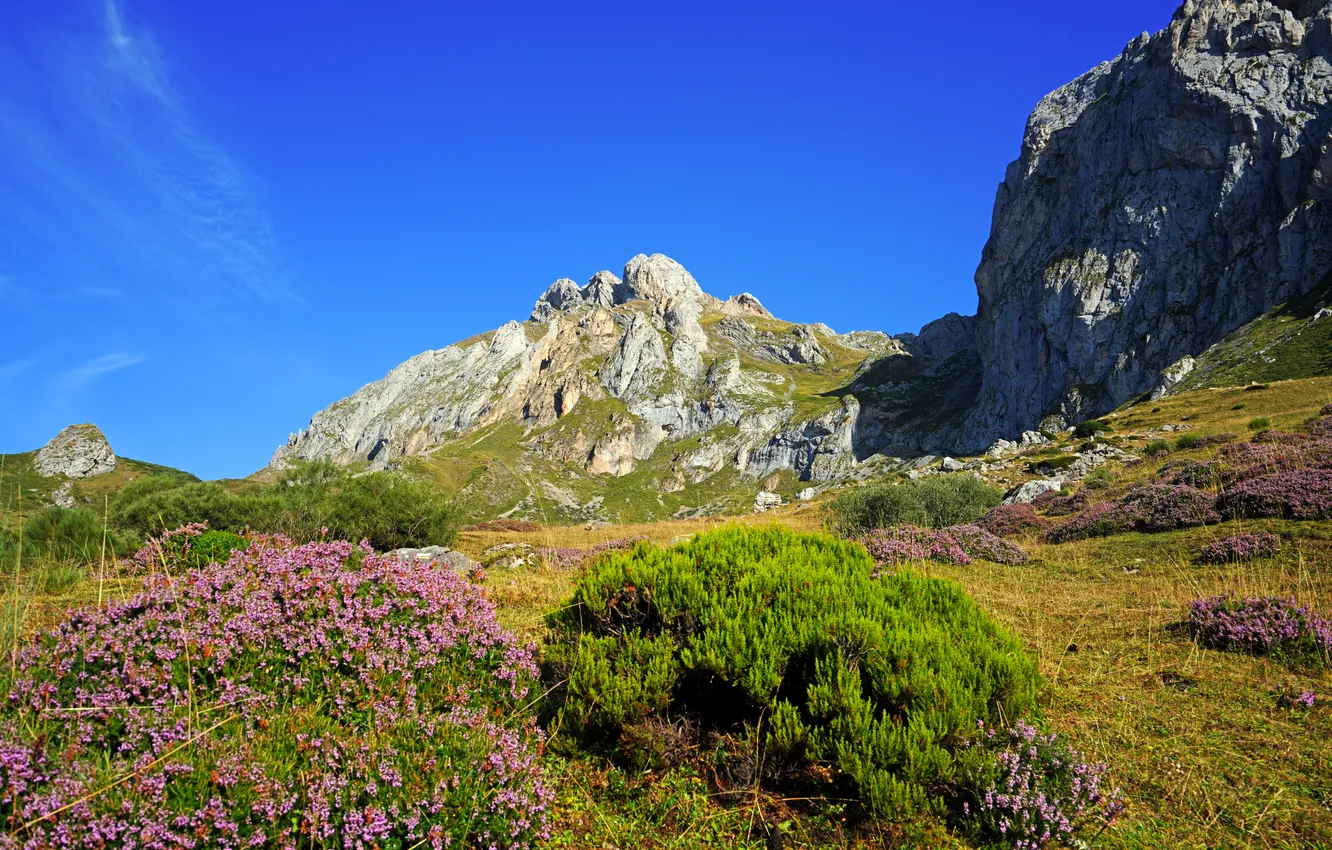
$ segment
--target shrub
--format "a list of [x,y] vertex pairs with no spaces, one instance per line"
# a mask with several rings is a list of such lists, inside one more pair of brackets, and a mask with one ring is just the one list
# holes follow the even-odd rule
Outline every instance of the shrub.
[[1028,465],[1028,471],[1037,474],[1045,474],[1070,468],[1080,459],[1077,455],[1057,455],[1033,460]]
[[893,568],[902,564],[930,560],[958,565],[968,565],[972,560],[949,533],[910,525],[902,525],[872,531],[863,541],[866,550],[880,567]]
[[1116,477],[1114,472],[1107,466],[1101,466],[1091,472],[1085,479],[1083,485],[1085,489],[1096,490],[1108,488]]
[[1308,468],[1263,475],[1240,480],[1223,493],[1218,502],[1222,514],[1229,518],[1252,518],[1325,519],[1332,518],[1332,477],[1326,469]]
[[1085,508],[1089,503],[1089,494],[1083,490],[1076,493],[1066,493],[1061,491],[1048,493],[1045,499],[1038,499],[1032,503],[1043,509],[1048,517],[1054,517],[1071,515]]
[[506,518],[475,523],[469,526],[464,530],[473,531],[516,532],[536,532],[541,530],[542,526],[532,521],[511,519]]
[[1332,404],[1327,404],[1322,407],[1319,412],[1319,417],[1332,417]]
[[980,559],[1007,565],[1015,565],[1027,562],[1029,558],[1025,551],[1018,546],[999,537],[985,529],[974,525],[961,525],[946,529],[946,533],[956,541],[958,547],[971,559]]
[[1269,597],[1238,599],[1229,594],[1196,600],[1192,603],[1188,624],[1191,634],[1208,648],[1327,662],[1332,649],[1332,623],[1291,600]]
[[1215,498],[1190,486],[1150,484],[1136,487],[1118,500],[1090,505],[1072,519],[1048,531],[1047,540],[1055,543],[1110,535],[1134,530],[1152,532],[1202,525],[1219,521],[1220,517],[1215,508]]
[[203,566],[209,563],[226,564],[234,551],[242,551],[248,547],[249,543],[245,538],[230,532],[222,531],[207,531],[190,541],[189,562],[196,566]]
[[1250,431],[1260,431],[1268,429],[1270,426],[1270,420],[1265,417],[1255,417],[1248,422],[1247,426]]
[[1324,439],[1332,438],[1332,417],[1316,419],[1304,425],[1304,430],[1315,438]]
[[1204,547],[1198,559],[1204,563],[1234,563],[1272,556],[1279,551],[1281,540],[1278,535],[1268,532],[1242,532],[1218,540]]
[[1246,404],[1242,403],[1238,403],[1229,408],[1233,411],[1237,411],[1242,410],[1246,408]]
[[1156,532],[1204,525],[1218,522],[1221,518],[1215,508],[1216,498],[1189,486],[1149,484],[1135,487],[1117,502],[1127,509],[1136,517],[1135,526],[1140,531]]
[[571,547],[559,548],[547,547],[539,548],[533,551],[533,558],[549,568],[565,570],[579,567],[592,558],[609,551],[618,551],[631,549],[640,541],[648,539],[642,536],[634,536],[605,541],[584,549]]
[[1150,457],[1161,457],[1170,453],[1171,449],[1170,443],[1165,440],[1157,439],[1148,442],[1144,448],[1144,453]]
[[1096,537],[1107,536],[1133,530],[1136,518],[1132,513],[1116,502],[1102,502],[1090,506],[1063,523],[1052,528],[1046,535],[1048,542],[1060,543]]
[[1076,437],[1086,439],[1101,433],[1111,433],[1114,431],[1109,424],[1098,420],[1088,420],[1074,426],[1074,433]]
[[1224,432],[1219,434],[1201,436],[1183,435],[1177,440],[1177,448],[1185,448],[1180,445],[1187,437],[1190,441],[1186,447],[1196,449],[1204,449],[1233,442],[1237,437],[1235,433]]
[[481,590],[447,570],[425,570],[342,542],[295,547],[260,540],[230,562],[187,572],[184,562],[169,564],[176,579],[150,578],[145,593],[107,609],[82,612],[19,654],[0,725],[1,801],[13,847],[391,847],[459,845],[525,849],[542,836],[550,792],[542,781],[536,751],[541,735],[523,712],[536,671],[531,655],[498,626]]
[[1173,448],[1177,451],[1182,451],[1194,448],[1202,438],[1195,434],[1187,433],[1176,437]]
[[92,511],[84,508],[68,509],[50,505],[28,519],[23,528],[24,560],[40,557],[51,560],[85,565],[99,562],[104,554],[109,561],[129,551],[130,545],[125,538],[106,529],[104,520]]
[[1051,520],[1037,514],[1032,504],[1010,504],[995,506],[975,524],[1000,537],[1015,536],[1048,530],[1051,525]]
[[882,484],[848,490],[838,495],[829,505],[833,527],[844,536],[852,537],[866,534],[875,529],[909,524],[938,528],[973,522],[1002,500],[1002,490],[972,475],[944,475],[910,481],[903,484]]
[[1220,465],[1214,461],[1202,462],[1190,461],[1168,470],[1163,468],[1162,472],[1173,472],[1167,479],[1167,483],[1191,487],[1201,490],[1216,487],[1222,482]]
[[985,727],[964,756],[964,790],[960,804],[964,816],[970,816],[983,836],[992,841],[1005,843],[1019,850],[1039,850],[1051,844],[1069,844],[1077,832],[1095,822],[1107,825],[1113,823],[1125,807],[1118,789],[1106,792],[1102,787],[1106,764],[1089,762],[1052,733],[1044,734],[1032,725],[1019,721],[1014,727],[1000,733]]
[[954,753],[976,724],[1021,717],[1034,706],[1038,677],[1019,641],[988,618],[957,585],[908,571],[873,578],[874,564],[859,544],[770,527],[726,529],[701,535],[668,550],[647,544],[602,558],[579,580],[572,600],[547,619],[552,633],[545,672],[555,686],[548,709],[560,733],[593,746],[622,741],[622,731],[663,713],[728,741],[740,735],[750,755],[762,748],[760,782],[817,764],[835,769],[871,812],[889,815],[944,808],[936,788],[957,778]]

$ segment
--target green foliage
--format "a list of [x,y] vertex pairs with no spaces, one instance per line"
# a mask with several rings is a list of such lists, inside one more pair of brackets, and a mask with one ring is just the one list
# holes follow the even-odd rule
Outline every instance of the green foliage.
[[211,563],[227,564],[233,551],[244,550],[250,545],[247,539],[231,532],[218,530],[210,530],[190,540],[189,559],[194,565],[202,566]]
[[90,510],[82,508],[70,509],[51,506],[43,509],[26,521],[23,528],[24,561],[41,559],[76,564],[87,564],[99,562],[104,553],[108,559],[131,552],[134,547],[129,540],[106,529],[102,518]]
[[1144,448],[1145,453],[1149,456],[1160,456],[1168,454],[1171,450],[1171,444],[1167,441],[1163,439],[1156,439],[1148,442]]
[[1187,450],[1196,446],[1200,438],[1195,434],[1187,433],[1177,437],[1174,444],[1175,450],[1180,451]]
[[1096,420],[1089,420],[1077,424],[1074,428],[1074,432],[1075,436],[1083,439],[1089,438],[1100,433],[1112,433],[1113,430],[1110,425],[1102,421]]
[[1250,431],[1261,431],[1270,428],[1270,420],[1265,417],[1257,417],[1250,420],[1247,426]]
[[111,513],[116,526],[147,536],[194,522],[206,522],[213,531],[283,533],[302,543],[326,536],[352,540],[368,540],[379,550],[422,545],[446,545],[456,540],[456,523],[450,501],[437,486],[386,471],[354,477],[329,461],[301,463],[284,473],[275,486],[238,492],[216,483],[181,483],[177,480],[151,475],[128,486],[116,499]]
[[886,816],[941,808],[937,787],[955,778],[955,748],[978,724],[1020,717],[1034,708],[1039,677],[1015,637],[989,619],[956,584],[906,570],[874,579],[874,563],[858,544],[771,527],[725,529],[698,536],[669,550],[642,543],[630,552],[607,554],[579,580],[572,600],[548,617],[547,677],[556,684],[545,709],[551,726],[569,740],[602,751],[622,749],[638,737],[624,731],[663,715],[746,744],[735,751],[762,751],[755,782],[814,764],[840,769],[868,809]]
[[1029,463],[1027,468],[1034,473],[1045,473],[1069,468],[1080,459],[1075,455],[1058,454],[1053,456],[1040,458]]
[[989,483],[970,475],[946,475],[913,480],[902,484],[886,483],[842,491],[829,505],[834,528],[845,536],[857,536],[874,529],[907,524],[938,528],[974,522],[1002,500],[1002,491]]
[[1101,466],[1091,472],[1084,480],[1084,487],[1088,489],[1095,490],[1106,489],[1112,484],[1116,477],[1114,471],[1108,466]]

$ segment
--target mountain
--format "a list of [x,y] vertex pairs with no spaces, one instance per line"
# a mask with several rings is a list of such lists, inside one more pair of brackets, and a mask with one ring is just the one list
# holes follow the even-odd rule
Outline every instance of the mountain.
[[[646,495],[650,514],[717,506],[714,496],[731,496],[737,476],[750,481],[786,471],[790,480],[829,481],[848,475],[869,455],[937,431],[931,423],[942,414],[960,422],[963,407],[950,401],[975,367],[932,328],[903,342],[880,332],[836,333],[826,326],[794,324],[776,319],[749,293],[722,300],[707,294],[680,263],[660,254],[635,256],[625,265],[622,278],[600,270],[582,287],[568,279],[557,280],[537,301],[529,319],[410,359],[385,376],[315,415],[308,426],[276,451],[270,466],[316,457],[379,467],[420,458],[447,482],[486,491],[492,504],[505,504],[513,493],[528,494],[536,480],[563,513],[600,518],[616,515],[597,479],[635,477],[629,502],[638,514]],[[497,485],[485,473],[510,479]],[[754,485],[742,486],[752,502]]]
[[1284,377],[1332,372],[1326,305],[1332,273],[1332,2],[1188,0],[1165,29],[1130,41],[1123,53],[1041,99],[1028,121],[1019,158],[1009,166],[997,193],[991,231],[976,274],[977,314],[949,314],[913,334],[849,333],[777,320],[751,294],[715,299],[677,262],[661,255],[635,256],[618,276],[600,270],[585,285],[559,279],[540,297],[528,319],[412,359],[320,413],[272,456],[275,468],[300,458],[329,458],[345,464],[407,465],[481,500],[491,512],[555,512],[565,517],[655,516],[749,507],[759,480],[790,497],[806,482],[839,482],[913,465],[909,458],[940,452],[978,453],[996,441],[1101,415],[1137,397],[1261,375]]
[[1020,157],[1009,166],[997,193],[991,233],[976,275],[979,300],[975,334],[984,371],[979,396],[960,440],[970,448],[1033,427],[1051,413],[1071,422],[1100,414],[1156,387],[1165,390],[1186,376],[1196,356],[1257,317],[1315,290],[1332,272],[1332,5],[1327,2],[1234,2],[1230,0],[1188,0],[1164,30],[1132,40],[1121,54],[1042,99],[1028,120]]

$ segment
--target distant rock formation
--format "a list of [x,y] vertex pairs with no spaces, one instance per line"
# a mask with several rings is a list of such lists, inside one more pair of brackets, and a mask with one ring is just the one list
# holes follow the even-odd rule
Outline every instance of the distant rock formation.
[[112,472],[116,469],[116,457],[103,433],[93,424],[77,424],[66,427],[36,453],[36,471],[42,476],[81,479]]
[[1020,158],[1009,166],[996,198],[991,234],[975,277],[980,301],[975,330],[984,372],[979,395],[961,441],[974,448],[1033,427],[1054,412],[1072,422],[1105,412],[1140,394],[1178,382],[1184,361],[1289,298],[1308,292],[1332,273],[1332,5],[1324,0],[1187,0],[1165,30],[1133,39],[1121,54],[1043,98],[1028,120]]

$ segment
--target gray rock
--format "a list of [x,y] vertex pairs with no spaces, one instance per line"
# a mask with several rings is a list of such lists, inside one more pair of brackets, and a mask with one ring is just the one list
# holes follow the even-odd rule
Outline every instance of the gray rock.
[[1025,504],[1030,503],[1043,493],[1059,491],[1064,486],[1064,482],[1052,479],[1037,479],[1026,482],[1007,494],[1003,500],[1003,504]]
[[799,491],[797,494],[797,498],[802,501],[808,501],[814,498],[817,494],[816,488],[809,487]]
[[1158,385],[1154,388],[1151,394],[1151,400],[1157,400],[1167,395],[1192,372],[1196,364],[1195,358],[1187,354],[1161,372]]
[[386,553],[398,559],[420,563],[434,563],[456,572],[465,573],[478,567],[478,563],[462,553],[444,546],[430,546],[419,548],[402,548]]
[[997,193],[991,232],[976,277],[979,300],[977,335],[983,373],[981,388],[962,435],[964,444],[979,446],[1034,425],[1055,411],[1075,422],[1105,412],[1159,385],[1163,372],[1286,300],[1310,291],[1332,270],[1332,110],[1332,8],[1325,2],[1261,2],[1257,0],[1187,0],[1164,31],[1131,40],[1122,54],[1045,97],[1028,120],[1020,158],[1011,164]]
[[758,512],[763,512],[782,505],[783,501],[782,497],[778,493],[766,491],[760,491],[755,498],[753,511]]
[[1332,308],[1327,307],[1323,307],[1316,312],[1312,318],[1313,321],[1319,321],[1326,318],[1332,317]]
[[117,462],[116,457],[104,435],[94,424],[76,424],[65,428],[37,452],[35,464],[36,471],[42,476],[82,479],[115,471]]
[[621,280],[609,271],[603,270],[596,273],[583,288],[581,292],[582,300],[588,305],[610,309],[623,301],[626,294]]
[[940,464],[940,468],[945,472],[956,472],[964,469],[963,463],[951,457],[944,457]]
[[772,314],[762,305],[758,298],[747,292],[732,296],[722,303],[721,310],[725,314],[733,316],[751,316],[773,318]]
[[58,507],[69,509],[77,507],[77,502],[72,493],[72,482],[66,481],[57,488],[52,494],[52,501]]

